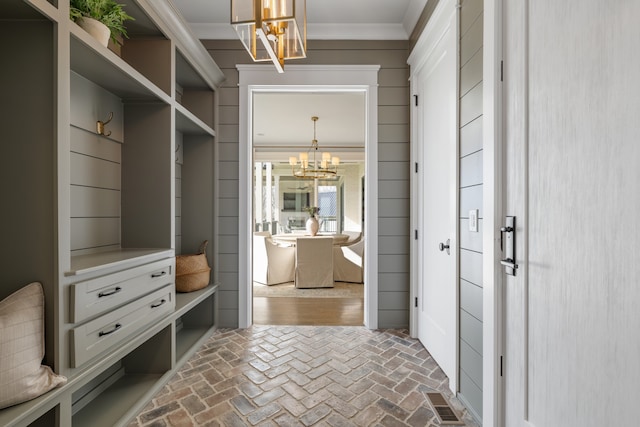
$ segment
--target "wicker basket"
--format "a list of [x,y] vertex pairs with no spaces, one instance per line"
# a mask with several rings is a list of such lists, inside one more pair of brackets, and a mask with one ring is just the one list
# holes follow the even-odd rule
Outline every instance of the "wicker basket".
[[191,292],[199,290],[208,286],[210,279],[210,273],[211,269],[208,264],[206,256],[206,247],[209,241],[204,241],[201,246],[198,254],[182,255],[176,256],[176,292]]

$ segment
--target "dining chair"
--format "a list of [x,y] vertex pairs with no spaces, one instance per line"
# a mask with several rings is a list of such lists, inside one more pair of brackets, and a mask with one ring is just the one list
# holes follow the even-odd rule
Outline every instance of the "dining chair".
[[295,254],[296,252],[295,283],[296,288],[321,288],[334,287],[333,272],[333,237],[299,237],[296,242]]

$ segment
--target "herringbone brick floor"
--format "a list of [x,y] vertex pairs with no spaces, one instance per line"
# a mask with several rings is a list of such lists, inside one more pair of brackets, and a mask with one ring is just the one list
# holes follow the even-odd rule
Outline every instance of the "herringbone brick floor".
[[436,390],[444,394],[456,410],[463,415],[468,426],[476,426],[448,389],[448,380],[421,344],[400,330],[371,331],[363,327],[254,326],[248,329],[218,330],[154,398],[130,426],[344,426],[432,426],[440,425],[429,405],[424,393]]

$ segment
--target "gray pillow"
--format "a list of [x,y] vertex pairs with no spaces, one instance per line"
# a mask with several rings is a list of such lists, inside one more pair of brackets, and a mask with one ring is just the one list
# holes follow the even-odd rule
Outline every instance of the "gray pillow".
[[47,366],[41,364],[44,356],[44,294],[40,283],[34,282],[15,292],[0,302],[0,409],[35,398],[58,386],[66,383],[66,378],[56,374]]

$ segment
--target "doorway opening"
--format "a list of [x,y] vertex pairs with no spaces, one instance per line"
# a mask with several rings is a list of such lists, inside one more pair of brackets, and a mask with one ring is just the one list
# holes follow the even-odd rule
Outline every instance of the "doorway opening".
[[[363,207],[358,204],[358,209],[364,210],[366,217],[362,231],[365,238],[363,277],[365,283],[363,309],[363,322],[366,327],[376,329],[378,324],[378,280],[375,261],[378,255],[377,242],[377,162],[377,77],[379,66],[375,65],[342,66],[312,65],[290,66],[284,75],[275,75],[269,66],[239,65],[239,125],[239,177],[240,200],[239,223],[239,327],[244,328],[253,324],[253,239],[255,231],[254,180],[255,163],[254,154],[268,147],[254,148],[254,116],[257,117],[254,102],[258,93],[287,93],[292,94],[361,93],[364,97],[364,164],[366,169]],[[282,104],[275,104],[268,111],[276,116],[280,115],[286,119],[286,126],[294,127],[298,123],[306,122],[298,136],[308,132],[311,113],[294,121],[290,114],[281,114]],[[281,148],[271,147],[271,152],[285,151],[289,158],[297,154],[286,146]],[[298,138],[297,143],[306,147],[311,138]],[[345,218],[343,227],[348,222]],[[334,105],[335,111],[339,105]],[[363,200],[359,194],[358,200]]]
[[[364,248],[362,224],[363,206],[363,190],[360,185],[366,174],[365,161],[366,117],[365,92],[328,90],[308,92],[262,91],[253,94],[253,118],[251,140],[253,160],[253,209],[252,284],[253,320],[255,324],[360,326],[364,324]],[[303,156],[308,158],[308,169],[336,172],[302,177],[297,176]],[[299,245],[300,239],[331,240],[324,248],[305,249]],[[322,165],[320,159],[325,156],[333,160],[333,165]],[[310,221],[318,223],[317,235],[309,228]],[[311,266],[300,259],[309,251]],[[317,151],[309,144],[315,140]]]

